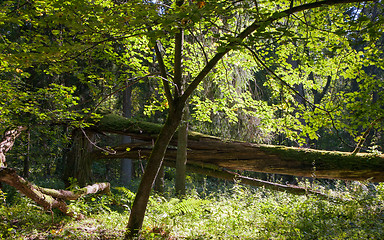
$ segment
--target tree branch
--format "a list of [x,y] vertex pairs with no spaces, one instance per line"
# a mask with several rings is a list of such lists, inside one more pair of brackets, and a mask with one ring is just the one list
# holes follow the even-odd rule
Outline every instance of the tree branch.
[[353,149],[352,155],[356,155],[361,149],[367,137],[374,126],[375,125],[380,122],[384,120],[384,117],[380,117],[372,122],[368,128],[364,133],[354,150]]
[[97,193],[104,194],[102,193],[109,194],[110,192],[110,183],[95,183],[95,184],[84,187],[75,191],[60,190],[44,188],[43,187],[35,186],[38,190],[44,194],[49,195],[55,198],[63,199],[68,200],[76,200],[81,197],[90,194]]
[[201,43],[193,33],[192,29],[190,29],[189,34],[190,32],[192,36],[198,44],[203,53],[203,54],[205,58],[205,63],[207,64],[209,60],[208,61],[208,56],[204,49],[203,45]]
[[167,75],[166,68],[164,63],[162,54],[158,45],[161,43],[157,41],[154,47],[156,55],[157,61],[158,61],[161,75],[164,88],[166,97],[168,102],[169,106],[173,105],[173,100],[172,95],[168,81],[165,79],[167,79]]

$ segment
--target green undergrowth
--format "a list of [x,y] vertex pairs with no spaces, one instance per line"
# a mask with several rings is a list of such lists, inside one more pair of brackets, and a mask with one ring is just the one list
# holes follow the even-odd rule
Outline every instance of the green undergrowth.
[[[225,188],[221,188],[217,185],[218,191],[203,192],[192,189],[184,199],[178,199],[169,192],[163,195],[151,195],[142,233],[141,239],[301,239],[381,239],[384,234],[384,184],[377,185],[356,183],[346,184],[335,185],[332,190],[328,190],[332,196],[343,197],[341,201],[334,198],[327,199],[320,199],[315,196],[297,196],[282,192],[271,191],[261,188],[251,188],[238,184]],[[0,239],[122,239],[129,215],[129,210],[135,195],[129,190],[122,187],[113,188],[113,194],[109,196],[92,195],[69,203],[72,210],[87,214],[83,220],[75,220],[65,216],[56,211],[50,212],[45,211],[23,196],[13,197],[12,203],[8,203],[6,195],[0,193],[0,200],[2,204],[0,210]]]

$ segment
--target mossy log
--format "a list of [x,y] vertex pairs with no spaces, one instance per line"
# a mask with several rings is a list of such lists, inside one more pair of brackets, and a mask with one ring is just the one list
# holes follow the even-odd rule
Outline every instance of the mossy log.
[[[188,137],[188,163],[197,166],[212,165],[221,168],[259,172],[283,174],[298,176],[333,179],[352,180],[369,180],[373,182],[384,182],[384,155],[377,155],[365,153],[353,154],[346,152],[327,151],[270,145],[264,145],[233,141],[223,141],[219,138],[190,131]],[[115,147],[116,154],[112,154],[106,155],[99,151],[93,152],[93,157],[98,158],[128,158],[135,159],[148,157],[151,151],[153,142],[161,128],[161,125],[151,123],[136,121],[113,115],[107,115],[97,124],[97,129],[101,131],[125,135],[141,140],[141,142]],[[173,138],[164,158],[169,161],[175,161],[176,157],[176,153],[177,139]]]
[[69,210],[65,200],[75,200],[79,198],[88,194],[95,193],[102,193],[106,194],[110,193],[110,183],[97,183],[93,185],[84,187],[75,191],[58,190],[39,187],[31,183],[18,175],[14,169],[6,168],[0,168],[0,182],[3,182],[15,188],[20,192],[37,203],[37,204],[41,206],[46,210],[51,210],[55,207],[65,214],[69,216],[78,218],[79,219],[83,218],[83,215],[78,213],[76,214]]

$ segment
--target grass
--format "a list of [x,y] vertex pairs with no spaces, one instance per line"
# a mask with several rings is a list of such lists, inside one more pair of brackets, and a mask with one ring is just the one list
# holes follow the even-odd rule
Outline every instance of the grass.
[[[222,186],[223,182],[214,181],[213,183],[205,181],[191,189],[186,199],[178,199],[172,196],[171,187],[163,196],[153,195],[150,200],[142,232],[142,239],[277,239],[381,239],[384,234],[384,185],[365,185],[352,183],[346,186],[342,182],[338,185],[334,185],[332,190],[326,189],[333,195],[343,196],[344,201],[326,200],[319,199],[313,196],[297,196],[282,192],[269,191],[261,188],[250,188],[238,184]],[[76,221],[64,216],[57,212],[47,213],[26,198],[13,196],[13,203],[0,206],[0,239],[122,239],[129,215],[129,208],[135,195],[126,188],[115,188],[113,196],[89,196],[79,201],[70,203],[72,208],[89,213],[84,220]],[[209,190],[215,187],[215,191]]]

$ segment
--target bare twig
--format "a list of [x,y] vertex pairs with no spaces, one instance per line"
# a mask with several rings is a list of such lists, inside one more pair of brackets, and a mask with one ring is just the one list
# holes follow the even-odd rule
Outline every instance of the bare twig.
[[173,103],[173,99],[169,84],[169,83],[167,80],[167,73],[165,65],[163,60],[163,56],[160,50],[159,45],[162,44],[158,41],[156,41],[156,43],[154,47],[156,55],[157,60],[159,64],[160,71],[163,83],[165,94],[169,105],[170,107]]
[[96,148],[108,154],[116,154],[116,151],[112,149],[112,151],[106,148],[102,148],[96,145],[96,143],[95,143],[90,139],[86,133],[83,128],[80,128],[80,130],[81,130],[83,134],[89,142],[92,145]]
[[374,126],[375,125],[380,122],[384,120],[384,117],[381,117],[372,122],[363,135],[359,141],[356,147],[352,153],[352,155],[356,155],[361,150],[362,146],[364,143],[367,137]]
[[201,43],[193,33],[193,31],[191,30],[189,30],[189,34],[190,32],[192,36],[198,44],[203,53],[203,54],[205,58],[205,63],[207,64],[209,60],[208,59],[207,53],[206,53],[202,44]]

